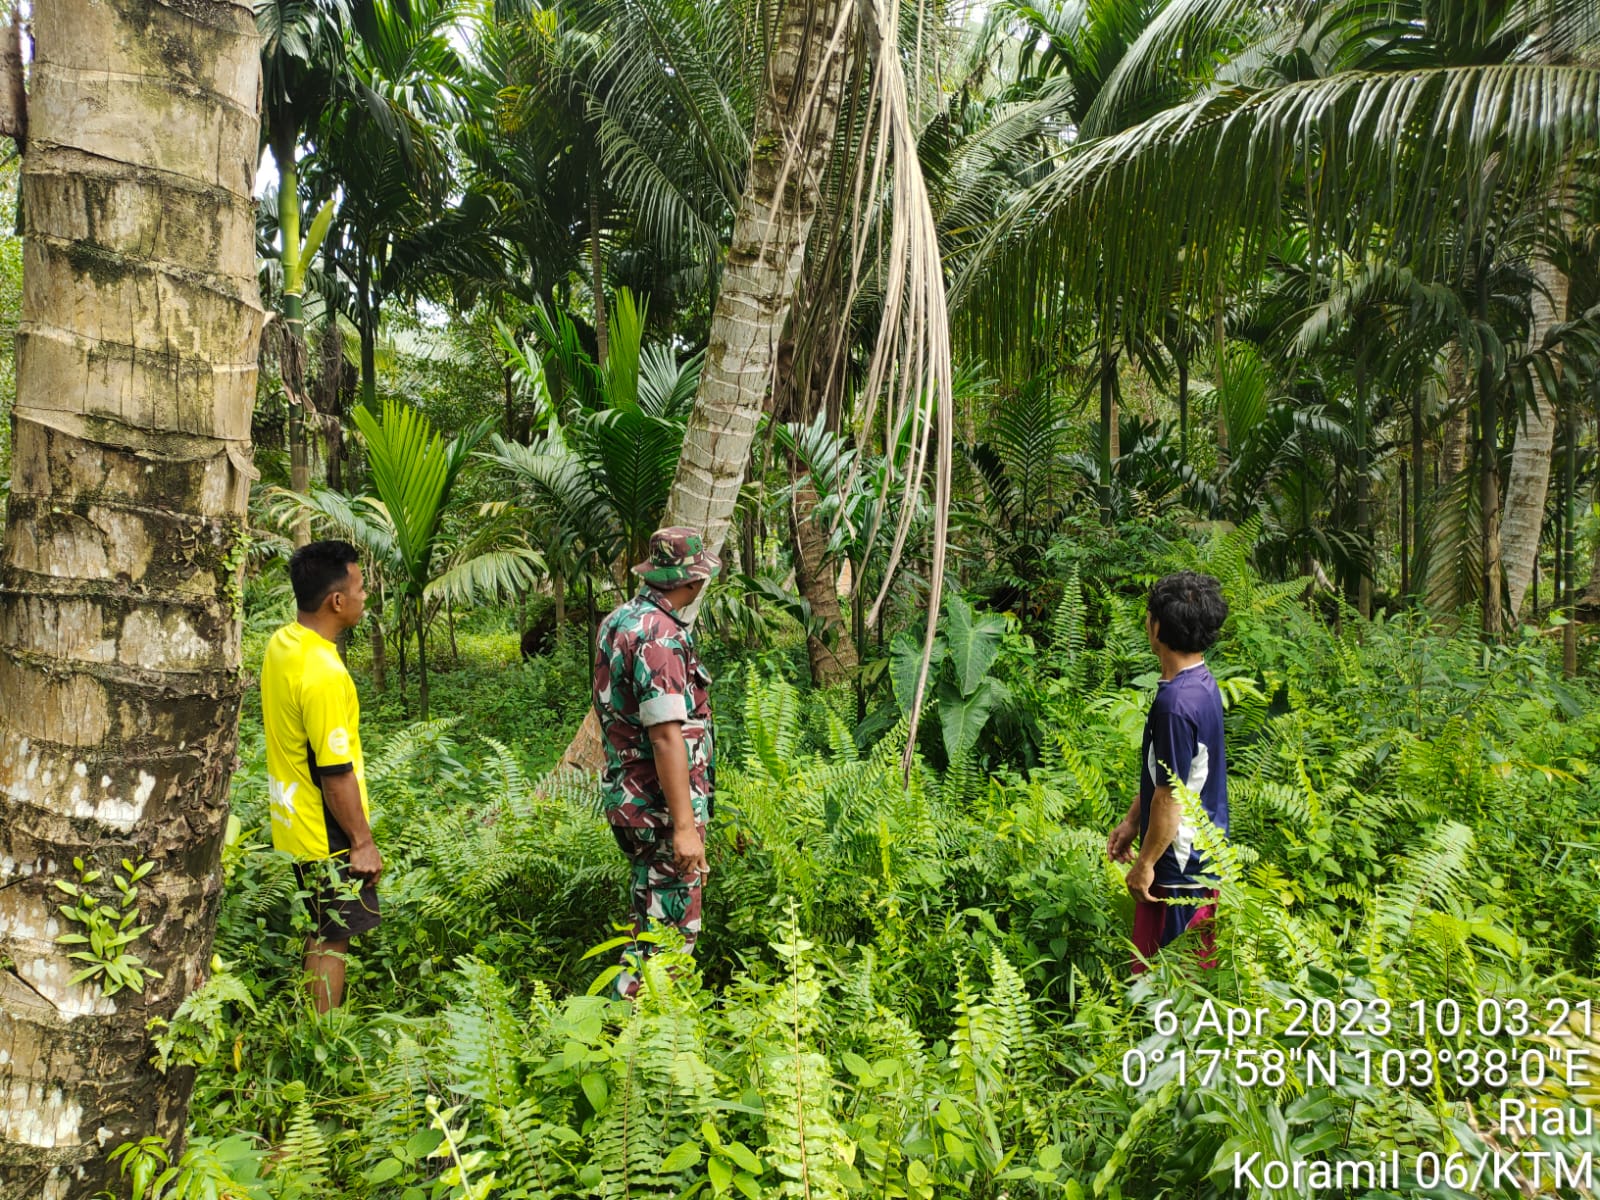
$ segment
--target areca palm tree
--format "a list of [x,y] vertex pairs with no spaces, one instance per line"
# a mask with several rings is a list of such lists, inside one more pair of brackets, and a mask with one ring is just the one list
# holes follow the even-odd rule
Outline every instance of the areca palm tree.
[[486,506],[464,532],[452,530],[447,520],[458,479],[492,423],[485,419],[447,442],[418,410],[391,400],[384,403],[381,419],[363,406],[354,410],[353,419],[364,440],[373,491],[352,497],[321,488],[306,494],[278,492],[279,500],[290,510],[304,512],[359,547],[381,575],[379,586],[399,593],[401,646],[408,631],[417,635],[420,705],[422,719],[429,716],[428,631],[442,606],[516,595],[532,583],[541,564],[537,555],[519,539],[514,518],[501,506]]
[[[546,355],[568,381],[568,401],[564,417],[552,412],[545,433],[530,446],[496,437],[485,457],[504,470],[520,489],[551,572],[558,608],[564,614],[564,588],[586,569],[612,573],[619,587],[625,584],[627,566],[646,557],[650,533],[661,524],[701,366],[698,354],[682,360],[668,346],[643,342],[648,310],[622,288],[611,314],[612,352],[602,366],[583,347],[569,315],[536,312],[536,323]],[[542,380],[545,367],[530,354],[521,358],[523,374]]]
[[[346,88],[348,73],[348,42],[357,21],[369,18],[373,0],[255,0],[256,24],[262,40],[262,141],[277,168],[277,224],[280,238],[277,259],[281,275],[281,315],[287,331],[282,355],[284,384],[288,397],[292,488],[303,492],[309,484],[309,458],[304,416],[307,401],[303,381],[303,298],[306,268],[328,231],[334,206],[326,197],[302,238],[300,143],[305,132]],[[305,541],[304,526],[296,528],[297,541]]]
[[455,0],[372,0],[360,37],[350,41],[344,86],[349,98],[328,108],[314,130],[315,150],[305,168],[315,194],[338,195],[338,252],[353,299],[351,314],[360,337],[360,401],[371,409],[376,403],[376,350],[383,300],[387,294],[416,295],[429,289],[429,273],[443,265],[429,251],[435,246],[431,227],[442,219],[456,181],[450,142],[467,117],[458,81],[464,69],[452,37],[467,23],[467,9]]
[[[1074,299],[1092,303],[1108,277],[1136,287],[1150,313],[1170,295],[1216,297],[1235,269],[1258,271],[1279,230],[1298,221],[1310,231],[1313,260],[1328,246],[1349,250],[1380,239],[1393,262],[1439,264],[1442,257],[1492,254],[1494,215],[1511,199],[1533,204],[1578,148],[1600,144],[1600,68],[1580,63],[1549,66],[1551,43],[1574,46],[1597,38],[1593,6],[1578,0],[1444,2],[1427,0],[1374,7],[1357,0],[1266,9],[1233,0],[1172,0],[1107,79],[1102,100],[1047,176],[1025,191],[985,247],[987,267],[972,269],[964,282],[994,320],[1026,323]],[[1195,97],[1112,134],[1101,115],[1161,80],[1187,81]],[[1481,456],[1487,548],[1499,513],[1497,454]],[[1485,553],[1485,628],[1499,629],[1499,553]],[[1493,362],[1479,354],[1481,426],[1497,429]],[[1480,235],[1465,245],[1451,234],[1463,228]]]

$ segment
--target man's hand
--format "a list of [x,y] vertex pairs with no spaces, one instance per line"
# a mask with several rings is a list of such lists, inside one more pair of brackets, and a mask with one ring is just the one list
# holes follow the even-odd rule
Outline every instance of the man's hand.
[[349,874],[366,882],[376,883],[383,870],[383,861],[373,841],[369,840],[359,845],[352,846],[349,859]]
[[1142,861],[1134,863],[1126,878],[1126,885],[1129,891],[1136,899],[1154,903],[1158,899],[1148,891],[1153,883],[1153,865]]
[[697,828],[693,825],[676,827],[673,836],[673,847],[675,863],[680,874],[684,876],[696,875],[702,879],[710,873],[705,856],[703,840]]
[[1109,859],[1116,862],[1130,862],[1133,856],[1132,843],[1136,833],[1136,826],[1131,817],[1125,819],[1112,829],[1108,837],[1106,852]]

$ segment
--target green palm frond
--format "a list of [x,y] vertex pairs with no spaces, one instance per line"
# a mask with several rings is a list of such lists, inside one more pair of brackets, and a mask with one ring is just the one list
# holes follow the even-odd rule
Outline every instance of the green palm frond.
[[510,598],[526,593],[543,569],[543,561],[535,551],[525,546],[482,551],[450,565],[426,584],[425,599],[459,605]]
[[1266,9],[1250,0],[1174,0],[1161,8],[1118,60],[1083,117],[1082,133],[1088,137],[1104,136],[1126,126],[1117,116],[1135,110],[1149,96],[1171,95],[1175,91],[1192,92],[1209,81],[1220,65],[1240,59],[1242,50],[1278,34],[1280,39],[1292,35],[1293,25],[1285,19],[1313,6],[1306,0],[1297,0],[1284,11]]
[[687,418],[697,390],[703,361],[703,351],[680,362],[671,347],[655,344],[645,347],[639,356],[638,398],[640,406],[646,413],[669,420],[683,420]]
[[419,593],[425,585],[427,568],[433,551],[433,541],[444,502],[449,466],[443,441],[420,410],[386,400],[381,423],[366,407],[357,407],[351,416],[365,440],[373,484],[393,524],[399,556],[406,566],[409,585]]
[[606,360],[599,369],[602,388],[609,407],[615,410],[637,410],[639,406],[639,381],[640,355],[649,303],[636,301],[630,289],[620,288],[608,316],[609,336]]
[[366,497],[351,497],[331,489],[317,487],[305,496],[282,488],[274,488],[268,493],[269,511],[275,521],[286,526],[302,513],[311,517],[313,528],[350,542],[364,552],[373,562],[390,571],[402,571],[394,530],[386,510]]
[[588,459],[624,533],[630,553],[642,559],[650,535],[664,511],[671,490],[684,435],[684,424],[650,415],[636,408],[592,413],[574,431],[579,447]]
[[506,368],[511,371],[514,383],[524,396],[532,402],[533,411],[532,424],[536,426],[546,423],[555,410],[542,359],[519,342],[514,332],[498,317],[494,323],[495,338]]
[[1444,232],[1478,225],[1510,194],[1533,194],[1576,153],[1600,141],[1600,69],[1512,64],[1377,72],[1347,72],[1266,89],[1232,85],[1169,109],[1121,133],[1069,148],[1049,175],[1022,193],[958,285],[987,325],[1055,319],[1071,298],[1106,304],[1112,295],[1138,295],[1122,319],[1154,318],[1169,293],[1216,295],[1235,265],[1257,270],[1290,215],[1285,202],[1293,198],[1311,221],[1313,262],[1325,241],[1355,242],[1382,225],[1396,261],[1420,260],[1461,243]]
[[446,443],[420,411],[391,400],[384,403],[382,423],[365,406],[355,408],[352,418],[365,439],[373,486],[393,526],[397,556],[404,566],[408,589],[413,596],[421,596],[428,585],[430,567],[437,545],[441,517],[455,479],[490,426],[486,420]]

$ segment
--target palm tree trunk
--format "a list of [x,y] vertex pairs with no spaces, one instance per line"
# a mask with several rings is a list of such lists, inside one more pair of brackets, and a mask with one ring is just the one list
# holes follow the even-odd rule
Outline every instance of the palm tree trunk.
[[[843,80],[843,53],[829,51],[843,0],[788,0],[783,4],[767,72],[767,91],[758,118],[751,159],[722,276],[695,403],[687,428],[663,524],[700,528],[711,551],[720,552],[733,515],[768,392],[774,353],[789,313],[804,250],[819,203],[819,186],[832,145]],[[590,771],[601,766],[599,727],[592,710],[563,760]]]
[[1411,543],[1409,517],[1409,481],[1411,473],[1406,459],[1401,459],[1399,465],[1399,530],[1401,541],[1400,561],[1401,571],[1401,598],[1409,598],[1411,591]]
[[603,368],[608,358],[608,317],[603,284],[604,278],[600,236],[600,180],[598,166],[590,173],[589,206],[589,251],[590,255],[592,296],[594,311],[594,327],[596,339],[596,364]]
[[1410,553],[1408,577],[1412,586],[1406,590],[1407,598],[1414,592],[1420,594],[1422,590],[1420,574],[1422,549],[1425,530],[1423,507],[1425,479],[1426,425],[1421,388],[1414,391],[1411,418],[1411,436]]
[[370,410],[376,411],[376,333],[378,321],[378,307],[373,287],[370,255],[364,247],[358,250],[358,289],[360,348],[360,392],[362,405]]
[[378,691],[387,691],[387,653],[386,638],[383,626],[383,600],[381,587],[374,590],[374,605],[370,620],[371,624],[372,668],[374,685]]
[[[280,258],[283,275],[283,317],[285,329],[281,367],[283,383],[289,399],[288,423],[291,489],[304,495],[310,483],[309,449],[305,418],[304,333],[302,292],[304,268],[301,257],[298,169],[294,131],[274,135],[271,148],[280,177],[278,208],[280,231]],[[310,542],[309,518],[303,514],[296,519],[291,532],[297,548]]]
[[[343,391],[344,358],[343,335],[335,315],[330,313],[323,326],[319,350],[319,382],[317,408],[323,417],[326,452],[326,485],[335,490],[343,489],[342,470],[343,447],[341,398]],[[324,258],[331,272],[334,266],[331,248]]]
[[[225,831],[241,684],[239,589],[250,467],[250,430],[261,320],[255,273],[253,191],[260,58],[251,6],[238,0],[171,5],[129,0],[56,0],[35,6],[30,141],[23,167],[25,274],[18,351],[12,486],[0,573],[0,929],[0,1196],[78,1200],[117,1186],[109,1151],[143,1136],[182,1140],[193,1070],[155,1071],[148,1022],[167,1018],[206,975],[222,881],[216,868]],[[82,930],[62,916],[56,882],[74,880],[73,857],[111,873],[122,859],[154,863],[138,898],[139,923],[154,927],[125,948],[161,976],[107,997],[98,981],[68,982],[79,967],[56,937]]]
[[[1213,329],[1216,384],[1220,389],[1224,383],[1224,369],[1226,349],[1225,326],[1225,305],[1223,293],[1219,290],[1215,298],[1213,318]],[[1219,401],[1217,415],[1217,465],[1219,474],[1225,472],[1229,461],[1229,434],[1226,417],[1226,406]]]
[[1364,351],[1358,351],[1355,362],[1354,426],[1356,444],[1355,484],[1356,534],[1363,547],[1364,558],[1360,567],[1357,584],[1357,610],[1364,619],[1370,619],[1372,612],[1372,582],[1375,554],[1375,547],[1372,535],[1370,509],[1370,455],[1368,423],[1370,408],[1367,392],[1367,365]]
[[1576,596],[1575,574],[1576,568],[1575,537],[1576,512],[1575,499],[1575,485],[1577,470],[1577,443],[1579,428],[1575,403],[1569,403],[1566,414],[1561,503],[1563,519],[1563,535],[1559,550],[1565,584],[1564,609],[1566,624],[1563,629],[1563,670],[1566,677],[1573,678],[1577,671],[1576,623]]
[[1113,463],[1116,456],[1116,435],[1117,417],[1114,388],[1116,355],[1102,342],[1099,352],[1100,416],[1100,435],[1097,494],[1101,523],[1108,528],[1113,522],[1112,493],[1112,477]]
[[[1520,614],[1539,550],[1548,493],[1552,452],[1558,421],[1558,396],[1544,394],[1542,386],[1535,386],[1537,409],[1530,407],[1522,413],[1513,450],[1502,518],[1502,551],[1506,580],[1507,615],[1514,621]],[[1566,318],[1568,276],[1548,260],[1541,258],[1534,261],[1535,287],[1532,294],[1528,344],[1531,349],[1540,345],[1549,329]]]
[[1183,464],[1188,465],[1189,385],[1189,367],[1187,350],[1178,356],[1177,366],[1178,374],[1178,391],[1180,431],[1180,460]]
[[429,718],[429,686],[427,652],[427,623],[423,611],[423,600],[417,599],[414,605],[418,654],[420,719],[426,722]]
[[409,605],[403,596],[400,602],[396,634],[396,642],[400,688],[402,701],[404,700],[408,671],[407,644]]
[[[843,54],[826,54],[842,0],[790,0],[784,6],[768,70],[768,88],[711,325],[708,348],[667,511],[666,524],[700,528],[711,550],[720,552],[747,469],[750,450],[767,394],[773,355],[789,311],[807,238],[819,203],[819,183],[831,147],[842,85]],[[821,83],[818,102],[808,114],[806,101]],[[776,195],[781,178],[785,180],[783,196]]]
[[[1502,579],[1499,479],[1499,422],[1497,384],[1488,354],[1481,354],[1478,367],[1479,429],[1479,480],[1482,529],[1481,586],[1483,631],[1490,637],[1497,637],[1503,632]],[[1480,321],[1488,322],[1488,250],[1479,265],[1477,283],[1477,315]]]
[[[827,537],[814,516],[819,497],[807,479],[796,484],[791,515],[797,588],[815,616],[822,621],[833,637],[832,646],[815,637],[808,637],[808,654],[813,684],[827,686],[849,678],[859,663],[856,646],[840,609],[834,571],[826,559]],[[791,471],[797,475],[802,473],[799,463],[791,458]]]

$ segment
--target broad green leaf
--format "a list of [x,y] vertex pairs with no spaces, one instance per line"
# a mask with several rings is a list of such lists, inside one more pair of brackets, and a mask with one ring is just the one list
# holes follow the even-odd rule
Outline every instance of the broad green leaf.
[[582,1089],[597,1114],[604,1111],[609,1100],[609,1087],[604,1076],[595,1072],[584,1074],[580,1082]]
[[703,1156],[700,1147],[692,1142],[685,1142],[676,1147],[663,1158],[660,1169],[665,1173],[673,1173],[681,1171],[698,1164]]
[[743,1170],[759,1175],[764,1169],[763,1165],[753,1152],[740,1142],[735,1141],[727,1143],[726,1152],[736,1165]]
[[404,1171],[404,1165],[400,1160],[391,1157],[382,1161],[368,1171],[364,1177],[369,1184],[378,1184],[386,1182],[395,1178]]
[[1006,698],[1006,688],[995,679],[983,679],[973,696],[962,696],[956,686],[948,680],[941,682],[936,694],[939,705],[939,715],[945,748],[948,755],[953,761],[973,747],[996,706]]
[[443,1135],[440,1130],[432,1128],[418,1131],[407,1140],[403,1149],[403,1157],[413,1162],[426,1158],[436,1149],[443,1140]]
[[962,696],[969,697],[975,693],[998,655],[1005,630],[1005,618],[993,613],[976,614],[968,602],[958,594],[953,593],[946,598],[945,609],[944,636]]
[[[923,642],[906,631],[900,631],[891,639],[890,668],[896,697],[903,713],[908,713],[911,707],[923,650]],[[940,666],[947,654],[943,637],[936,637],[928,670],[927,690],[931,693]]]

